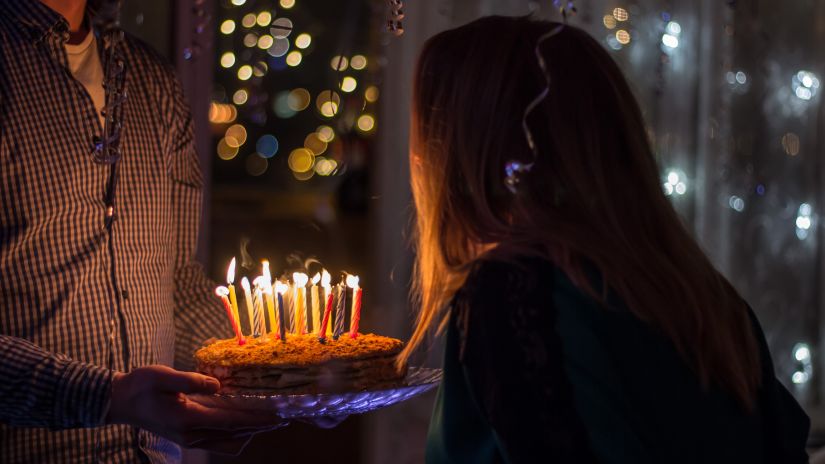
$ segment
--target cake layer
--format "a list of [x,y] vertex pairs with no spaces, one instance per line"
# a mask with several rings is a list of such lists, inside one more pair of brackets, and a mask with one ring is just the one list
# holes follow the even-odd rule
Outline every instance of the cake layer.
[[287,338],[287,342],[271,339],[265,342],[257,338],[240,347],[234,339],[222,340],[201,349],[195,354],[199,372],[220,379],[223,393],[263,393],[267,392],[286,393],[313,393],[355,391],[381,387],[396,383],[406,375],[406,369],[400,371],[395,368],[395,358],[403,345],[399,340],[366,333],[354,339],[346,335],[336,340],[327,339],[323,344],[313,335],[292,335]]

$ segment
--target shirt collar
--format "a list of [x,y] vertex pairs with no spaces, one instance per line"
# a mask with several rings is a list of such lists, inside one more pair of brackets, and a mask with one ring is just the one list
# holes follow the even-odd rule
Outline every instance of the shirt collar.
[[47,6],[39,0],[0,0],[0,12],[4,16],[11,19],[22,27],[29,35],[32,41],[37,41],[41,40],[51,32],[57,33],[63,36],[67,40],[69,30],[67,21],[58,13]]

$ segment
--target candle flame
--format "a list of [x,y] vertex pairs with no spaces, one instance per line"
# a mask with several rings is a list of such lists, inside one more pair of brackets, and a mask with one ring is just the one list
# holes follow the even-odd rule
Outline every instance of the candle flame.
[[229,295],[229,290],[227,287],[223,286],[217,286],[215,290],[216,295],[220,297],[225,297]]
[[279,280],[275,282],[275,289],[277,293],[282,294],[286,293],[289,287],[284,283]]
[[237,258],[233,257],[229,265],[227,272],[227,276],[226,280],[230,285],[234,283],[235,271],[236,263],[236,259]]
[[320,273],[316,273],[312,278],[311,281],[313,285],[317,285],[321,278],[321,277]]
[[308,281],[308,277],[306,274],[298,272],[294,272],[296,273],[293,273],[293,281],[295,286],[298,287],[305,287]]
[[241,284],[242,288],[246,291],[250,290],[251,287],[250,286],[249,280],[245,277],[243,277],[241,281]]
[[264,275],[256,277],[253,281],[253,285],[257,288],[255,289],[260,289],[264,293],[268,294],[272,293],[272,288],[270,280]]
[[346,285],[351,288],[358,288],[360,279],[358,276],[354,275],[347,275],[346,278]]
[[270,265],[268,260],[263,260],[262,263],[262,269],[263,267],[262,275],[261,277],[265,278],[268,282],[272,282],[271,281]]
[[331,275],[329,273],[325,268],[322,273],[321,285],[325,288],[330,288],[331,279]]

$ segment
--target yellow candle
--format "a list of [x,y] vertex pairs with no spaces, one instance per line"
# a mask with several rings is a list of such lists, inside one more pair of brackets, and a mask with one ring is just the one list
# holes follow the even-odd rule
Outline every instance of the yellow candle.
[[236,260],[233,256],[227,271],[227,279],[230,303],[234,319],[238,325],[239,333],[243,335],[239,317],[239,312],[237,298],[235,288],[233,284],[235,275]]
[[297,273],[293,273],[294,295],[293,302],[296,320],[296,334],[302,334],[306,333],[305,315],[306,313],[306,303],[305,299],[306,295],[306,289],[305,287],[308,281],[308,277],[306,274],[295,272]]
[[318,334],[320,330],[321,313],[320,306],[318,284],[321,278],[320,272],[315,274],[312,279],[311,293],[312,303],[313,334],[314,333]]

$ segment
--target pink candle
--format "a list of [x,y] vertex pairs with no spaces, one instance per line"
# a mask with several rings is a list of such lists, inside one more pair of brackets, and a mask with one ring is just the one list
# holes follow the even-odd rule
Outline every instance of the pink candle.
[[355,338],[358,336],[358,332],[360,320],[361,305],[362,297],[362,289],[359,287],[354,290],[355,293],[354,298],[354,307],[355,307],[351,323],[351,329],[350,334],[351,338]]
[[333,293],[329,292],[327,296],[327,300],[320,332],[319,333],[319,340],[324,341],[326,337],[326,332],[333,304]]
[[215,291],[216,295],[220,297],[223,303],[225,311],[230,320],[233,329],[236,335],[239,345],[244,345],[246,341],[239,329],[238,323],[233,314],[234,312],[229,297],[229,289],[223,286],[218,286]]

